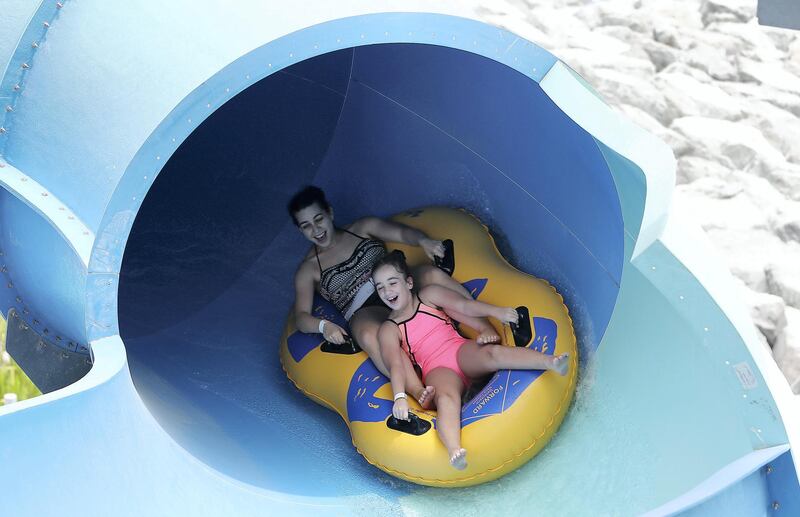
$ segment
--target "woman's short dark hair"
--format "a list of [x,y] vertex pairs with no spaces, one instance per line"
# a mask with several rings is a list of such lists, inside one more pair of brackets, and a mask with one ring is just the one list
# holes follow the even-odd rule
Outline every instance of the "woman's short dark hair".
[[372,276],[381,267],[388,265],[390,265],[403,275],[403,278],[408,278],[411,274],[405,258],[405,254],[400,250],[393,250],[392,252],[388,253],[376,262],[372,270]]
[[287,205],[287,209],[292,219],[297,226],[298,222],[294,215],[301,210],[310,206],[315,203],[324,211],[330,210],[330,206],[323,191],[316,186],[308,185],[296,193],[290,200]]

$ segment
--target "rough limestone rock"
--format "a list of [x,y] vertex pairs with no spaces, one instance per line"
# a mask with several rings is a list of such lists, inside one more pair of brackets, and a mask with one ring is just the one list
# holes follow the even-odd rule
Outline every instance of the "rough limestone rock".
[[685,50],[690,46],[692,41],[690,37],[684,34],[677,26],[665,21],[659,21],[655,23],[653,30],[653,36],[655,41],[680,50]]
[[787,256],[784,254],[774,258],[777,261],[768,265],[765,270],[767,285],[769,292],[777,295],[783,298],[787,304],[796,308],[800,308],[800,263],[797,256]]
[[750,23],[714,23],[705,29],[711,34],[718,33],[734,38],[735,43],[726,48],[730,51],[753,60],[763,62],[775,62],[784,59],[784,53],[778,49],[773,41],[765,32],[754,18]]
[[690,116],[697,116],[731,120],[737,120],[743,117],[744,113],[740,102],[737,98],[733,97],[714,84],[703,83],[690,76],[679,73],[661,73],[655,79],[656,86],[660,88],[667,100],[681,117]]
[[761,130],[766,139],[775,147],[780,150],[788,161],[800,164],[800,119],[789,111],[779,108],[768,102],[759,100],[747,99],[741,105],[745,115],[746,123]]
[[783,155],[769,143],[758,129],[749,126],[728,121],[705,117],[683,117],[675,120],[670,127],[691,141],[708,156],[719,156],[726,159],[722,163],[741,170],[760,170],[765,162],[771,166],[785,162]]
[[606,26],[623,26],[640,33],[646,33],[650,32],[651,22],[647,11],[633,8],[635,3],[627,1],[611,1],[598,4],[599,25]]
[[732,95],[739,96],[744,99],[757,100],[765,101],[789,112],[796,116],[800,117],[800,91],[795,93],[782,91],[765,85],[759,85],[752,83],[730,83],[720,82],[718,85]]
[[786,309],[786,304],[782,298],[771,294],[752,291],[742,284],[741,291],[743,298],[750,307],[750,314],[757,328],[765,338],[770,347],[774,347],[782,333],[783,333],[787,324]]
[[787,47],[787,60],[791,63],[800,65],[800,38],[795,37],[792,42],[789,43]]
[[662,23],[666,22],[680,28],[685,31],[702,29],[703,27],[700,10],[700,0],[683,0],[679,2],[666,2],[663,0],[637,0],[635,4],[639,13],[650,20],[650,31],[658,23]]
[[586,76],[609,103],[613,106],[624,104],[629,104],[637,107],[648,113],[658,120],[663,124],[668,124],[678,115],[673,106],[668,103],[663,93],[658,90],[651,81],[639,78],[611,69],[600,68],[588,72]]
[[766,347],[772,344],[775,357],[795,389],[800,394],[800,152],[800,32],[760,26],[754,18],[757,0],[683,0],[674,3],[661,0],[492,0],[478,10],[483,19],[511,30],[551,51],[581,74],[616,111],[668,143],[677,158],[675,208],[694,216],[743,284],[741,298],[750,306],[752,318]]
[[701,5],[701,10],[702,20],[705,26],[715,22],[747,22],[755,16],[756,12],[756,2],[752,0],[704,0]]
[[768,230],[752,230],[744,232],[737,230],[709,228],[706,232],[712,242],[720,251],[732,273],[755,291],[776,293],[768,289],[766,272],[767,268],[766,259],[771,256],[780,256],[785,253],[783,241],[772,232]]
[[698,156],[691,155],[679,157],[677,161],[676,184],[687,184],[706,177],[716,177],[723,178],[732,174],[733,170],[722,165],[717,161],[703,158]]
[[786,70],[785,66],[779,62],[762,63],[748,58],[741,58],[738,60],[739,70],[739,76],[741,81],[751,82],[768,85],[776,89],[792,93],[800,92],[800,78]]
[[800,393],[800,310],[790,307],[786,307],[786,314],[787,323],[782,333],[773,348],[773,355],[778,365],[786,377],[794,393]]
[[704,230],[728,230],[749,233],[756,230],[771,230],[769,217],[761,210],[759,205],[746,193],[742,184],[728,181],[724,178],[703,178],[689,184],[677,186],[676,196],[681,196],[684,206]]
[[737,79],[739,75],[738,64],[738,56],[729,54],[724,46],[702,43],[698,43],[691,48],[682,58],[686,63],[695,68],[702,70],[711,77],[717,80],[724,81],[732,81]]
[[[596,77],[598,69],[603,68],[611,70],[618,73],[622,73],[638,79],[647,80],[655,74],[655,67],[647,57],[641,58],[622,56],[585,48],[562,48],[552,51],[557,57],[567,63],[584,77]],[[628,45],[616,49],[621,53],[627,51]]]
[[[647,55],[654,66],[656,71],[660,71],[677,61],[679,54],[677,50],[667,45],[658,42],[654,40],[645,40],[643,44],[642,48]],[[737,72],[734,69],[734,74]]]
[[778,220],[775,225],[776,229],[776,234],[785,242],[793,242],[800,243],[800,215],[783,217]]

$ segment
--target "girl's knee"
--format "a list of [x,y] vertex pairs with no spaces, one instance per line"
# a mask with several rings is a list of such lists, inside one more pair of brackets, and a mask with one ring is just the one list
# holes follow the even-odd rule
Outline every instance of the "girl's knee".
[[439,269],[431,265],[426,264],[418,266],[416,269],[416,281],[422,286],[439,283],[439,275],[444,275],[444,273]]
[[375,329],[359,329],[354,333],[354,337],[361,348],[373,349],[377,350],[378,345],[377,332]]
[[460,405],[461,398],[459,394],[454,390],[447,389],[441,388],[437,388],[435,397],[437,406],[443,403],[452,403]]
[[484,346],[482,350],[486,356],[486,360],[489,362],[489,366],[493,368],[500,361],[500,356],[503,352],[502,345],[494,345],[490,344]]

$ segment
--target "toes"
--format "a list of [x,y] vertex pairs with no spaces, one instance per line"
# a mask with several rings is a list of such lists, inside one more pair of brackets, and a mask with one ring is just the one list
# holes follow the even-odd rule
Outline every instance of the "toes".
[[426,386],[423,390],[418,400],[419,404],[424,409],[429,409],[434,397],[435,392],[435,388],[432,386]]
[[568,354],[563,354],[556,357],[554,361],[554,369],[562,376],[566,374],[569,366],[568,358]]
[[450,462],[453,467],[459,470],[463,470],[467,467],[466,458],[467,450],[462,448],[453,453],[450,459]]

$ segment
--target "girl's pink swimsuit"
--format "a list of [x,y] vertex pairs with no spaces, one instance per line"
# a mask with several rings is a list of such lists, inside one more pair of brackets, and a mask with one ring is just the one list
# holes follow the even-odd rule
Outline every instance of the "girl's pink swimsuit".
[[424,304],[420,300],[414,315],[405,321],[399,322],[392,320],[401,329],[401,345],[408,355],[413,365],[421,368],[423,384],[429,371],[439,367],[445,367],[451,369],[461,377],[465,385],[469,385],[469,380],[459,367],[457,359],[458,349],[469,340],[459,335],[454,327],[450,318],[442,311]]

